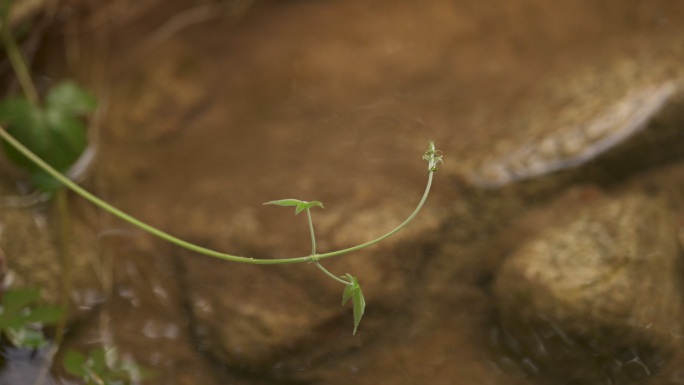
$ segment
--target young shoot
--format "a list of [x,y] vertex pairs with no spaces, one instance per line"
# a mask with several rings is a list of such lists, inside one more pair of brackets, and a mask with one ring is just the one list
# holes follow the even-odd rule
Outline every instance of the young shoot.
[[292,206],[296,207],[294,215],[298,215],[301,211],[305,210],[307,214],[312,249],[310,257],[313,258],[311,262],[325,274],[332,279],[344,285],[342,306],[344,306],[349,299],[352,299],[354,322],[353,336],[355,335],[362,317],[365,311],[365,300],[359,283],[357,278],[348,273],[340,277],[335,276],[320,263],[317,258],[315,236],[310,208],[318,206],[324,208],[323,204],[318,201],[307,202],[295,199],[284,199],[266,202],[264,205]]
[[47,163],[0,126],[0,138],[9,146],[24,156],[38,168],[72,191],[109,213],[149,233],[176,245],[198,253],[233,262],[260,265],[290,264],[297,263],[313,263],[328,276],[345,285],[343,296],[343,304],[352,299],[355,323],[354,330],[355,334],[365,308],[365,301],[358,280],[350,274],[338,277],[328,271],[320,264],[320,260],[337,256],[360,250],[380,242],[397,233],[413,220],[425,204],[431,188],[433,177],[439,163],[442,163],[442,153],[435,148],[434,141],[429,141],[428,150],[423,154],[423,159],[428,162],[428,178],[426,187],[422,197],[417,206],[409,216],[399,225],[385,234],[364,243],[343,249],[324,253],[317,253],[310,211],[313,207],[323,207],[322,203],[318,201],[307,202],[295,199],[286,199],[267,202],[266,204],[295,207],[295,215],[305,211],[309,220],[312,248],[311,255],[290,258],[260,259],[234,255],[213,250],[189,242],[174,236],[145,223],[130,215],[112,206],[72,181]]

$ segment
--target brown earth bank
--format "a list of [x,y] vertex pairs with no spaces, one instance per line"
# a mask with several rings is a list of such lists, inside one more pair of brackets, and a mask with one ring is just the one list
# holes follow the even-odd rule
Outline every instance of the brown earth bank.
[[[87,308],[68,334],[68,345],[81,347],[103,339],[112,340],[127,356],[156,372],[145,384],[343,384],[544,384],[683,383],[680,326],[668,310],[682,308],[676,267],[684,234],[684,121],[682,87],[684,3],[667,1],[405,1],[147,1],[137,3],[113,0],[96,5],[75,2],[63,9],[46,36],[33,74],[46,84],[67,75],[79,78],[98,94],[101,104],[90,134],[99,151],[95,167],[84,185],[127,212],[183,238],[230,253],[262,258],[303,256],[311,251],[305,217],[261,203],[282,197],[323,201],[325,209],[312,212],[320,252],[359,244],[387,232],[406,217],[419,201],[427,176],[421,156],[433,138],[445,156],[426,207],[408,228],[381,245],[323,263],[333,273],[358,275],[368,304],[358,334],[353,337],[351,309],[339,306],[342,288],[310,264],[270,267],[236,265],[187,252],[149,238],[74,198],[75,239],[85,245],[78,255],[99,254],[107,272],[97,286],[84,279],[75,293],[108,293],[107,300]],[[606,268],[582,245],[593,244],[607,260],[629,259],[620,247],[644,226],[670,233],[665,242],[642,242],[634,259],[667,254],[663,269],[639,269],[614,287],[615,267]],[[2,211],[2,247],[12,272],[14,260],[44,253],[46,241],[34,242],[30,210]],[[604,329],[601,307],[624,292],[610,327],[629,330],[596,347],[573,342],[576,331]],[[556,286],[540,288],[514,274],[510,267],[526,253],[537,265]],[[609,291],[585,291],[580,274],[571,290],[561,291],[569,273],[566,261],[587,261],[578,270]],[[541,335],[549,341],[570,335],[573,348],[545,358],[534,339]],[[544,311],[573,322],[552,332],[530,320]],[[651,316],[659,350],[639,350],[652,331],[630,332],[634,327],[647,327]],[[512,294],[530,289],[549,295],[516,305]],[[599,297],[581,310],[559,307],[573,297]],[[529,246],[550,239],[543,255],[535,257]],[[583,210],[595,210],[602,230],[595,230]],[[573,359],[601,350],[596,362]],[[620,203],[634,195],[644,206]],[[589,224],[580,231],[569,231],[573,223]],[[616,206],[621,214],[601,215]],[[34,282],[51,281],[43,272]],[[546,234],[565,235],[563,243]]]

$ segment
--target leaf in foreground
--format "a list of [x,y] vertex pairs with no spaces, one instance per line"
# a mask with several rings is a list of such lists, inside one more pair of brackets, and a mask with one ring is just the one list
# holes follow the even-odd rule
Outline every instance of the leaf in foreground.
[[352,300],[354,323],[353,335],[357,333],[358,326],[365,311],[365,300],[357,278],[347,273],[345,277],[350,281],[351,285],[346,285],[343,294],[342,306],[344,306],[350,298]]
[[[79,158],[87,146],[86,129],[83,118],[95,109],[96,99],[72,82],[67,82],[58,83],[48,94],[44,106],[34,105],[24,98],[10,98],[0,101],[0,124],[6,125],[7,132],[14,137],[42,159],[61,172],[66,172]],[[9,144],[3,141],[6,154],[14,163],[27,169],[31,174],[31,179],[35,186],[44,191],[54,191],[62,185]]]
[[32,348],[36,349],[46,345],[49,342],[45,339],[42,328],[45,324],[52,324],[57,322],[61,317],[63,313],[63,309],[52,306],[43,306],[35,304],[40,300],[40,293],[38,288],[24,288],[22,289],[12,289],[5,292],[0,305],[0,331],[9,341],[13,345],[17,347]]

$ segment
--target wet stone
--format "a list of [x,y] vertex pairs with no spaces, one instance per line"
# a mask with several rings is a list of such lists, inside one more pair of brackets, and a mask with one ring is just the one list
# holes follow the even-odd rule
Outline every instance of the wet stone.
[[[315,294],[295,275],[285,279],[277,268],[268,269],[258,266],[228,264],[222,261],[190,256],[183,259],[184,283],[188,292],[189,309],[192,315],[192,331],[202,348],[228,367],[247,372],[261,372],[266,375],[273,363],[287,358],[299,345],[304,344],[318,325],[338,315],[342,309],[317,303]],[[326,292],[325,287],[315,289],[321,295]]]
[[682,305],[681,276],[676,219],[666,200],[637,194],[611,199],[602,199],[583,209],[567,208],[569,213],[576,211],[568,220],[553,224],[517,249],[503,264],[498,272],[494,286],[500,317],[500,328],[496,343],[519,361],[528,360],[544,375],[554,378],[575,378],[596,381],[609,378],[612,383],[629,383],[652,376],[665,364],[675,346],[672,336],[681,334]]
[[[617,89],[601,90],[604,95],[598,95],[598,100],[585,100],[589,90],[558,85],[559,91],[549,96],[547,100],[565,100],[566,106],[561,107],[559,115],[551,106],[540,107],[549,101],[542,100],[538,102],[541,113],[537,110],[521,120],[522,130],[512,130],[496,141],[504,144],[498,149],[494,149],[473,167],[464,172],[465,179],[478,187],[495,188],[519,181],[536,178],[562,170],[575,168],[602,156],[629,142],[642,140],[639,134],[650,129],[657,135],[659,130],[652,122],[660,116],[663,109],[681,98],[682,82],[678,74],[666,80],[651,74],[635,74],[633,69],[621,74],[616,71],[608,71],[607,77],[611,77],[620,85]],[[593,77],[575,73],[580,84],[592,84]],[[549,119],[548,111],[554,111]],[[628,67],[637,66],[632,62]],[[619,61],[614,66],[621,67]]]

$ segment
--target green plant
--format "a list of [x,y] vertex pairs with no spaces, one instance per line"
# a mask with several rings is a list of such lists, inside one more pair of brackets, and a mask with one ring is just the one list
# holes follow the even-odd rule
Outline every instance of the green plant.
[[[355,335],[362,317],[365,311],[365,300],[357,278],[348,273],[341,277],[337,277],[322,266],[318,260],[312,261],[317,267],[334,280],[339,282],[345,285],[343,296],[342,305],[344,306],[349,299],[352,299],[354,323],[353,335]],[[323,204],[318,201],[307,202],[295,199],[284,199],[264,203],[264,205],[295,206],[295,216],[306,210],[310,233],[311,243],[312,247],[311,256],[316,256],[316,241],[310,209],[313,207],[319,207],[324,208]]]
[[[434,174],[442,160],[442,153],[435,148],[434,140],[429,142],[428,150],[423,154],[423,159],[428,162],[428,181],[423,195],[417,206],[405,221],[384,235],[364,243],[340,250],[318,254],[310,209],[323,206],[322,202],[291,199],[276,200],[264,203],[295,208],[295,215],[306,210],[310,231],[312,250],[308,256],[276,259],[256,259],[219,252],[190,243],[151,226],[116,208],[84,189],[62,174],[78,159],[86,146],[85,131],[80,118],[94,110],[96,100],[73,82],[64,82],[59,84],[47,94],[44,107],[40,105],[37,93],[33,85],[25,62],[14,41],[7,21],[12,0],[0,0],[1,37],[15,72],[24,91],[24,98],[13,98],[0,102],[0,122],[9,123],[7,131],[0,126],[0,132],[8,157],[31,172],[31,179],[38,188],[45,191],[54,191],[63,185],[101,208],[125,221],[169,242],[198,253],[238,263],[266,265],[301,263],[313,263],[328,276],[344,285],[342,305],[352,300],[354,323],[353,334],[356,334],[361,319],[365,311],[365,300],[358,279],[348,273],[338,278],[321,265],[320,260],[349,253],[368,247],[384,240],[401,230],[416,216],[425,203],[430,191]],[[63,225],[66,221],[66,198],[59,199]],[[67,254],[64,240],[62,247],[65,259]],[[64,230],[62,240],[67,238]]]
[[407,219],[392,230],[382,236],[361,244],[340,250],[318,254],[315,248],[315,239],[310,214],[310,208],[318,206],[322,207],[321,203],[317,201],[307,202],[294,199],[288,199],[273,201],[266,203],[284,206],[294,206],[297,213],[306,211],[309,218],[312,244],[312,253],[308,256],[274,259],[257,259],[224,253],[193,244],[151,226],[116,208],[89,192],[63,175],[33,153],[26,147],[0,127],[0,137],[11,146],[28,158],[44,171],[76,193],[104,210],[137,227],[169,242],[189,250],[202,254],[238,263],[265,265],[303,263],[314,263],[329,276],[345,285],[343,297],[343,303],[352,298],[355,322],[355,333],[365,308],[365,303],[361,289],[357,280],[351,275],[345,275],[346,280],[335,276],[323,268],[318,261],[328,258],[345,254],[368,247],[384,240],[401,230],[417,215],[426,201],[430,191],[434,174],[442,160],[441,151],[436,150],[434,141],[429,142],[428,150],[424,154],[422,158],[428,162],[427,172],[428,176],[427,185],[420,201],[417,206]]
[[16,289],[8,290],[4,293],[0,307],[0,330],[13,346],[24,348],[30,348],[34,349],[41,348],[49,343],[43,334],[42,327],[47,324],[53,324],[59,321],[64,312],[60,307],[39,305],[40,297],[40,290],[37,288],[28,288],[24,289]]
[[[7,131],[56,169],[64,174],[77,161],[87,146],[86,132],[82,118],[93,112],[96,105],[96,99],[73,81],[63,81],[58,83],[47,92],[44,101],[41,101],[30,76],[27,64],[16,43],[8,20],[13,0],[0,0],[0,38],[23,92],[21,96],[10,97],[0,101],[0,122],[7,126]],[[9,159],[28,170],[34,186],[45,192],[54,192],[61,184],[12,147],[5,145],[5,151]]]

